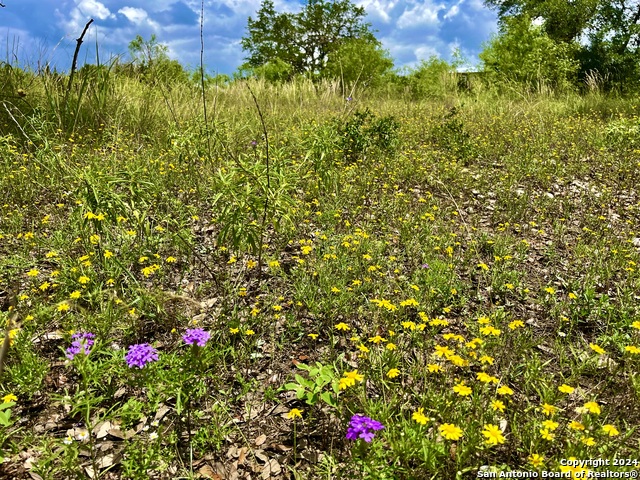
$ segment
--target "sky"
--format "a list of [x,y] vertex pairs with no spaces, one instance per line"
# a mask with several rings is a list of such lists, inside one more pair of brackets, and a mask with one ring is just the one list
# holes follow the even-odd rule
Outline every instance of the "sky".
[[[94,19],[80,51],[78,65],[96,62],[96,42],[101,63],[116,56],[128,60],[128,43],[138,35],[146,39],[155,34],[158,41],[168,47],[169,56],[190,69],[199,66],[200,48],[200,0],[1,0],[7,6],[0,9],[0,60],[36,68],[49,64],[59,70],[69,70],[77,39],[90,18]],[[394,60],[396,68],[413,67],[435,55],[448,61],[457,47],[473,69],[484,42],[498,29],[496,13],[486,8],[481,0],[352,0],[356,5],[364,7],[367,14],[366,21],[370,23],[377,37]],[[244,55],[240,43],[241,37],[246,34],[247,18],[255,16],[262,0],[206,0],[204,15],[205,66],[209,73],[232,74],[243,61]],[[277,12],[297,12],[301,10],[304,0],[273,0]]]

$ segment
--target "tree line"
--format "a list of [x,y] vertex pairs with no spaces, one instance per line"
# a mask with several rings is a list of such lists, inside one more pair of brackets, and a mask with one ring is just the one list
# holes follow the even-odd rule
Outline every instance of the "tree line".
[[[485,43],[479,57],[482,82],[499,87],[517,87],[535,90],[543,87],[556,91],[591,88],[608,91],[628,92],[637,90],[640,83],[640,0],[484,0],[485,5],[498,13],[499,31]],[[207,82],[219,84],[248,77],[260,77],[275,83],[306,77],[315,80],[329,79],[341,81],[343,88],[393,86],[410,91],[420,96],[437,94],[459,80],[454,78],[457,70],[465,61],[458,52],[450,62],[434,57],[422,61],[417,67],[401,71],[394,68],[393,60],[376,37],[375,32],[365,20],[366,11],[349,0],[307,0],[298,13],[277,12],[273,0],[263,0],[255,16],[248,18],[246,32],[240,41],[245,55],[244,62],[231,77],[226,75],[207,76]],[[148,41],[138,35],[129,45],[131,62],[111,65],[114,71],[137,75],[150,82],[197,81],[200,71],[188,73],[177,61],[168,58],[167,47],[159,43],[154,35]],[[468,82],[461,82],[461,86],[468,87]]]

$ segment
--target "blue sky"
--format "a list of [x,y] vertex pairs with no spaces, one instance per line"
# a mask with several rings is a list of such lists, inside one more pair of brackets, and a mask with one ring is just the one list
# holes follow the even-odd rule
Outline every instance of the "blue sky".
[[[138,33],[147,39],[154,33],[159,42],[168,45],[170,56],[186,66],[194,67],[199,64],[200,45],[199,30],[200,0],[2,0],[6,7],[0,9],[0,60],[20,61],[35,68],[48,62],[62,69],[69,69],[77,38],[90,17],[95,20],[86,37],[79,58],[79,63],[95,63],[95,46],[97,41],[102,61],[118,54],[128,59],[128,44]],[[433,55],[448,59],[455,48],[459,48],[471,64],[475,64],[482,44],[496,29],[496,14],[484,6],[481,0],[353,0],[355,4],[364,7],[378,38],[394,59],[396,67],[410,67]],[[244,35],[248,16],[254,16],[260,5],[260,0],[205,0],[205,62],[208,71],[231,74],[244,61],[239,39]],[[298,12],[301,8],[301,1],[273,0],[277,11]]]

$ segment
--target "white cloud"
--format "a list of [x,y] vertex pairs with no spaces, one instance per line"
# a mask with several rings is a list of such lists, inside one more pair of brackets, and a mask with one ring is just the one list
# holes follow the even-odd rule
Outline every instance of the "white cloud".
[[141,23],[148,18],[148,14],[144,9],[131,7],[126,6],[118,10],[118,12],[124,15],[128,20],[137,25]]
[[114,16],[106,6],[100,2],[95,0],[81,0],[77,5],[78,10],[83,14],[90,17],[95,17],[101,20],[104,20],[108,18],[113,18]]
[[395,7],[397,3],[392,0],[361,0],[357,2],[357,6],[364,7],[369,17],[377,18],[386,23],[390,23],[391,19],[389,12]]
[[401,29],[422,26],[432,26],[438,24],[438,12],[446,7],[442,4],[436,5],[431,4],[428,0],[423,3],[414,5],[413,8],[405,10],[397,21],[396,26]]
[[458,14],[460,10],[459,8],[459,4],[456,4],[455,6],[454,4],[444,16],[443,18],[445,19],[449,19],[454,17]]
[[428,45],[423,45],[413,49],[415,57],[419,60],[427,60],[434,56],[439,56],[438,50],[432,46]]

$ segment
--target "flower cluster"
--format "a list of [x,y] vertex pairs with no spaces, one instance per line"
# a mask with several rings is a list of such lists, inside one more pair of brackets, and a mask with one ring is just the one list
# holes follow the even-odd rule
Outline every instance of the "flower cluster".
[[90,352],[90,350],[94,343],[95,334],[86,332],[80,332],[72,335],[72,343],[70,347],[66,350],[66,356],[69,360],[73,360],[76,355],[81,354],[88,355]]
[[383,429],[384,427],[381,423],[365,416],[357,415],[358,414],[351,416],[350,424],[347,431],[346,438],[350,440],[356,440],[360,438],[364,439],[367,443],[371,442],[375,435],[374,432]]
[[210,333],[202,329],[198,328],[196,329],[187,329],[185,334],[182,337],[185,343],[191,345],[196,345],[200,347],[205,347],[206,343],[210,338]]
[[146,344],[139,344],[131,345],[125,357],[127,363],[130,368],[135,366],[141,369],[148,363],[158,360],[158,352],[151,345],[144,343]]

